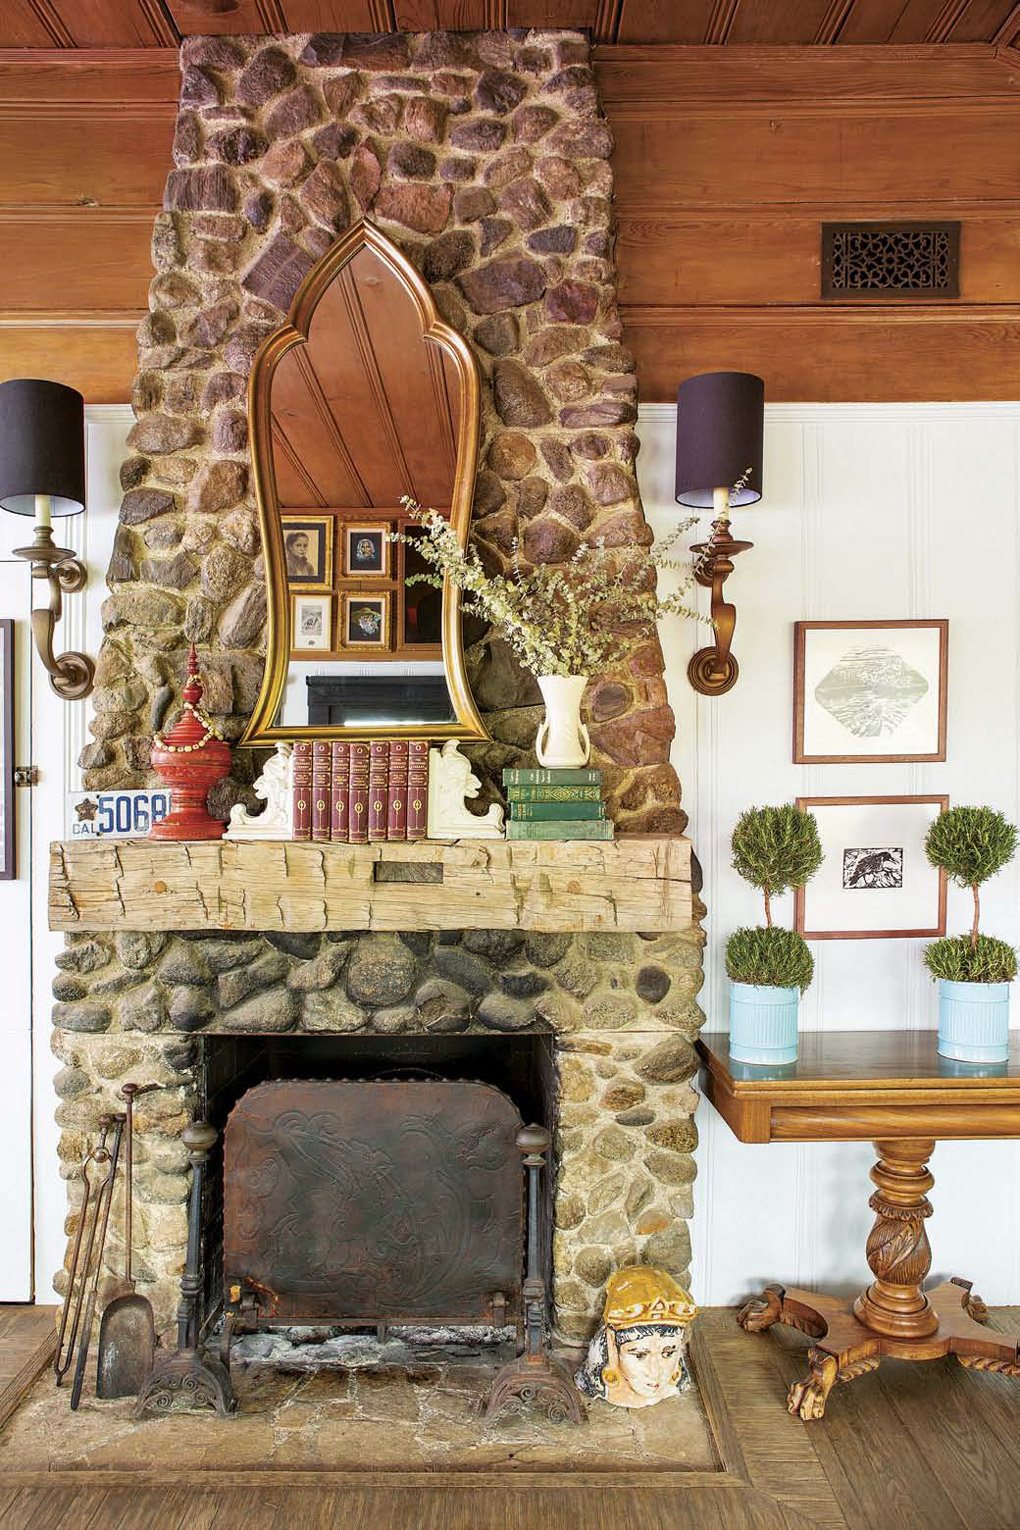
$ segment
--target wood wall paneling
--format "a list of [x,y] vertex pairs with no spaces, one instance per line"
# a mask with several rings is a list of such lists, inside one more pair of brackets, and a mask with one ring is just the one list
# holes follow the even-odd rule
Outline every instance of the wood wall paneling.
[[150,48],[121,52],[0,52],[0,234],[5,252],[0,317],[0,379],[28,375],[50,376],[80,389],[90,403],[117,403],[128,399],[137,362],[136,329],[145,312],[152,271],[150,249],[152,227],[169,167],[179,81],[177,50]]
[[[759,371],[775,401],[1013,399],[1020,395],[1020,159],[1011,148],[1020,134],[1020,74],[1004,66],[992,47],[871,48],[618,48],[597,50],[598,74],[614,132],[621,309],[626,336],[637,357],[641,397],[648,402],[672,399],[678,382],[694,372],[726,368]],[[961,296],[944,304],[869,302],[866,308],[820,301],[820,226],[824,221],[927,218],[961,220]]]
[[[614,132],[622,312],[646,401],[670,399],[682,375],[723,365],[761,369],[776,400],[1012,398],[1020,396],[1016,340],[1020,282],[1020,161],[1013,150],[1020,127],[1020,75],[993,46],[749,47],[621,46],[596,49],[596,69]],[[126,399],[134,369],[132,328],[144,312],[151,269],[148,238],[168,170],[179,76],[176,50],[141,46],[132,51],[19,50],[0,52],[0,227],[6,237],[6,285],[0,313],[0,376],[42,369],[76,383],[94,403]],[[953,305],[833,307],[819,301],[819,224],[831,218],[922,218],[962,220],[961,298]],[[729,32],[746,4],[688,0],[662,9],[692,31]],[[541,23],[558,13],[552,0],[505,0],[510,24]],[[302,0],[301,22],[326,25],[346,14],[341,0]],[[440,0],[397,0],[404,24],[425,24]],[[1003,7],[987,2],[963,13],[973,27],[1003,25]],[[600,26],[625,34],[628,9],[603,0]],[[241,9],[256,28],[275,0],[244,0]],[[360,0],[374,26],[384,0]],[[175,0],[174,21],[187,31],[187,6]],[[488,15],[504,0],[470,0]],[[830,8],[817,27],[833,30],[836,12]]]

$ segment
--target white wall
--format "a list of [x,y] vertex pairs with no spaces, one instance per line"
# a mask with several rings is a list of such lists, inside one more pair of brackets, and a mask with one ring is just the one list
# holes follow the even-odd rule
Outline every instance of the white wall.
[[[734,644],[741,674],[733,691],[715,700],[697,696],[686,683],[686,662],[708,630],[674,622],[663,629],[669,687],[679,726],[672,756],[681,779],[692,839],[704,868],[709,937],[703,1002],[710,1029],[727,1030],[727,983],[721,954],[728,934],[738,924],[760,922],[759,898],[729,867],[729,833],[743,807],[808,795],[948,793],[951,802],[990,803],[1015,820],[1020,816],[1020,608],[1020,404],[784,405],[766,407],[765,490],[760,505],[734,513],[735,534],[754,540],[726,587],[739,612]],[[770,1278],[848,1293],[870,1277],[862,1252],[871,1221],[867,1173],[874,1156],[869,1144],[742,1145],[706,1103],[701,1103],[693,1238],[695,1294],[703,1303],[732,1303]],[[792,638],[796,619],[949,617],[948,759],[943,765],[792,765]],[[934,1154],[933,1274],[966,1276],[989,1302],[1020,1301],[1020,1143],[943,1143]],[[935,1028],[936,993],[921,964],[919,940],[815,942],[816,977],[801,1007],[801,1025],[810,1029]],[[673,501],[675,411],[663,405],[641,409],[638,471],[645,508],[658,537],[683,513]],[[983,928],[1020,942],[1020,865],[1013,864],[983,891]],[[948,930],[966,928],[970,894],[950,889]],[[792,898],[778,915],[792,921]]]
[[[92,715],[89,701],[64,703],[52,692],[37,659],[32,656],[32,760],[39,772],[38,784],[32,788],[32,942],[34,1229],[35,1299],[40,1302],[59,1300],[50,1282],[64,1259],[66,1196],[58,1168],[59,1130],[54,1118],[56,1100],[52,1080],[60,1065],[51,1050],[52,992],[56,955],[64,946],[64,936],[48,931],[48,843],[64,838],[65,793],[81,789],[81,774],[76,761],[83,745],[92,739],[86,724]],[[64,598],[64,616],[54,639],[57,653],[72,649],[97,656],[102,636],[101,606],[109,592],[105,583],[121,501],[119,468],[126,455],[125,440],[134,418],[129,406],[87,406],[87,513],[55,522],[60,543],[71,546],[88,567],[89,578],[85,593]]]

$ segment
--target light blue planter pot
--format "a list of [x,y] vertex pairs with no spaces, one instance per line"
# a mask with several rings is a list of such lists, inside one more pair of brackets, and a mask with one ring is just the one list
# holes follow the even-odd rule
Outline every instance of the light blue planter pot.
[[738,1062],[762,1065],[779,1065],[795,1061],[797,1056],[799,991],[796,987],[761,986],[730,982],[730,1057]]
[[965,1062],[993,1064],[1007,1061],[1009,1054],[1009,985],[1005,983],[983,983],[940,980],[938,1051],[941,1056]]

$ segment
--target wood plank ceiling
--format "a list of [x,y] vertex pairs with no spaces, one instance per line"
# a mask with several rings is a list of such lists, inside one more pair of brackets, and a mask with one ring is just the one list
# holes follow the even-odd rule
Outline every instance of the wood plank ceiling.
[[[621,312],[645,401],[667,401],[684,375],[722,367],[761,372],[773,400],[1020,399],[1020,4],[997,0],[235,0],[0,0],[0,223],[5,251],[0,303],[0,376],[47,375],[75,384],[94,402],[126,401],[137,358],[134,332],[147,304],[151,231],[168,170],[179,82],[176,42],[186,33],[535,25],[586,25],[609,43],[594,50],[599,87],[614,134]],[[819,224],[830,219],[918,219],[958,219],[962,225],[960,297],[943,303],[851,305],[820,299]]]
[[0,10],[0,48],[126,48],[175,46],[183,35],[207,33],[262,33],[322,30],[379,32],[558,26],[589,28],[598,43],[909,45],[983,42],[1009,46],[1020,33],[1020,6],[1013,0],[4,0]]

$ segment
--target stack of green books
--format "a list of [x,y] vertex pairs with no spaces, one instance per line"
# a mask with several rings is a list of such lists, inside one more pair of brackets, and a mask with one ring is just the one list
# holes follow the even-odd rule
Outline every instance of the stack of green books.
[[601,771],[594,769],[524,769],[503,770],[503,783],[508,797],[509,817],[506,827],[507,839],[514,840],[613,840],[613,824],[606,816],[602,798]]

